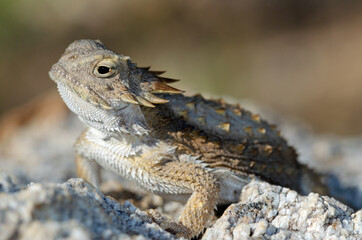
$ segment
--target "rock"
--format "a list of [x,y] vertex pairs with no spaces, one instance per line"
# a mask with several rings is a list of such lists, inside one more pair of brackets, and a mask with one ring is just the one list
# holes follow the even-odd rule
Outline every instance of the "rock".
[[[172,235],[166,232],[148,218],[146,214],[127,201],[122,204],[111,197],[107,197],[98,189],[81,179],[71,179],[62,184],[47,183],[20,186],[5,174],[0,174],[0,239],[28,239],[30,235],[32,240],[55,239],[175,239]],[[216,222],[213,226],[206,231],[201,239],[249,239],[250,237],[268,239],[359,239],[362,235],[362,210],[355,212],[350,208],[331,198],[312,193],[307,196],[300,196],[295,191],[266,183],[254,181],[244,187],[239,203],[232,204]]]
[[104,196],[100,191],[81,179],[71,179],[62,184],[31,184],[27,187],[22,189],[16,187],[11,181],[10,177],[4,177],[0,182],[2,189],[2,193],[0,193],[0,239],[29,239],[30,236],[32,240],[65,239],[175,239],[172,235],[162,230],[158,225],[151,223],[146,214],[141,211],[128,202],[122,204],[114,199]]
[[76,177],[74,166],[74,154],[73,145],[76,139],[84,128],[78,119],[68,111],[61,99],[54,93],[43,96],[30,102],[25,105],[13,110],[9,113],[4,115],[0,120],[0,172],[5,172],[14,176],[23,184],[27,184],[33,181],[46,183],[51,182],[61,183],[72,177]]
[[8,174],[2,173],[0,173],[0,193],[3,192],[9,193],[19,191],[20,189],[20,187],[16,184],[14,184],[11,178]]
[[265,182],[261,182],[253,181],[244,187],[241,196],[240,202],[232,205],[226,210],[221,218],[217,220],[215,224],[204,233],[202,240],[221,239],[247,239],[251,237],[268,239],[361,239],[362,235],[362,209],[356,212],[352,209],[332,198],[312,193],[307,196],[300,196],[295,191],[277,186],[271,185]]

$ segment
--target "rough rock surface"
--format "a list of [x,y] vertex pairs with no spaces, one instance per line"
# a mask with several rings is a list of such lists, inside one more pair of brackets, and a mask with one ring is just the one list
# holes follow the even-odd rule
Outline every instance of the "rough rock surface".
[[[58,239],[175,239],[172,235],[162,230],[148,218],[146,214],[128,202],[121,204],[116,200],[103,194],[97,189],[81,179],[71,179],[62,184],[31,184],[27,186],[17,186],[7,174],[0,174],[0,239],[27,239],[31,236],[32,240]],[[247,239],[252,238],[275,239],[360,239],[362,235],[362,210],[355,212],[350,208],[331,198],[312,193],[308,196],[300,196],[295,191],[261,182],[252,182],[244,188],[239,202],[230,206],[211,228],[206,231],[201,239]]]
[[215,224],[204,233],[202,240],[223,239],[246,239],[250,238],[273,239],[362,239],[362,210],[355,212],[350,208],[331,198],[312,193],[307,196],[301,196],[292,190],[278,186],[274,186],[264,182],[251,182],[242,191],[240,202],[232,205],[226,210],[221,218],[217,220]]
[[31,239],[35,240],[56,239],[163,239],[173,239],[172,235],[164,231],[157,225],[150,222],[145,213],[141,211],[128,202],[122,204],[112,198],[104,196],[100,191],[81,179],[71,179],[62,184],[31,184],[27,187],[22,189],[13,184],[10,178],[4,174],[0,176],[0,239]]

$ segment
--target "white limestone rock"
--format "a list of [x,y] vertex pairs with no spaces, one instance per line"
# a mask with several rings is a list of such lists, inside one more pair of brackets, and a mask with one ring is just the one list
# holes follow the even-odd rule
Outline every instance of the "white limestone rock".
[[171,239],[175,239],[172,235],[164,231],[157,225],[151,222],[144,212],[141,211],[128,202],[122,204],[112,198],[104,196],[100,191],[81,179],[71,179],[62,184],[31,184],[27,187],[22,189],[15,189],[10,187],[12,184],[9,177],[3,177],[0,181],[0,239],[28,239],[37,240],[60,239]]
[[345,205],[331,198],[312,193],[307,196],[300,196],[295,191],[266,183],[262,182],[253,181],[243,189],[239,203],[231,205],[217,221],[212,227],[207,230],[203,236],[202,240],[221,239],[248,239],[253,238],[276,239],[362,239],[362,224],[361,222],[362,210],[356,212]]

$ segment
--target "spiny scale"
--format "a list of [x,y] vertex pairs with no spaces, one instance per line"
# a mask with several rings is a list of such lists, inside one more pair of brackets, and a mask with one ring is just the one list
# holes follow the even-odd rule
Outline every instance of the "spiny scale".
[[160,75],[166,72],[167,71],[152,71],[154,70],[150,71],[149,72],[155,75]]
[[179,79],[175,79],[162,77],[157,76],[157,77],[160,81],[168,83],[172,83],[180,81]]
[[150,93],[145,93],[144,96],[145,99],[152,103],[159,104],[170,102],[168,100],[164,99],[161,98],[154,95]]
[[161,75],[165,73],[167,71],[160,71],[148,70],[152,67],[149,66],[147,67],[138,67],[138,69],[139,69],[145,73],[156,75],[154,76],[160,81],[166,83],[172,83],[177,82],[180,80],[176,79],[169,78],[163,77],[158,76]]
[[152,82],[151,85],[152,93],[169,93],[176,94],[183,93],[184,91],[177,89],[161,82]]
[[120,97],[122,101],[134,104],[139,104],[139,103],[134,95],[130,93],[126,92],[127,93],[123,93]]
[[[150,90],[143,89],[143,92],[139,93],[131,93],[126,87],[126,92],[122,93],[120,97],[122,101],[134,104],[142,105],[148,107],[155,107],[154,103],[155,104],[163,104],[168,102],[168,100],[156,96],[151,93],[167,93],[176,94],[183,93],[183,91],[167,85],[167,83],[171,83],[177,81],[177,80],[166,78],[160,77],[157,75],[163,74],[165,71],[149,71],[149,67],[144,67],[138,68],[145,72],[145,74],[152,74],[157,76],[153,80],[154,81],[147,81],[143,82]],[[142,80],[142,74],[141,77]]]
[[223,123],[216,126],[222,129],[227,133],[231,132],[230,131],[230,123]]
[[136,97],[136,98],[139,104],[147,107],[155,107],[154,105],[145,99],[141,97],[137,96]]
[[235,140],[240,139],[256,138],[265,139],[272,136],[274,138],[279,137],[276,132],[271,126],[261,119],[259,115],[253,114],[243,109],[237,105],[231,105],[226,103],[222,100],[206,100],[200,95],[188,97],[181,95],[175,95],[163,94],[159,96],[163,99],[166,99],[170,101],[167,105],[176,115],[180,116],[188,123],[204,131],[208,134],[222,136],[222,138],[235,139]]

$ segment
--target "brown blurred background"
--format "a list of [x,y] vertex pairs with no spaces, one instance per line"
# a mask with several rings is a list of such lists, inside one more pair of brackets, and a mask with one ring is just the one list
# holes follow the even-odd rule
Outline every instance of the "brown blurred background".
[[74,40],[82,38],[100,39],[110,48],[120,53],[130,56],[140,66],[152,65],[153,70],[167,70],[166,76],[181,79],[175,86],[191,92],[206,92],[216,96],[227,95],[241,99],[247,98],[285,114],[301,118],[319,132],[327,132],[343,135],[356,135],[362,132],[362,1],[312,0],[286,0],[264,1],[259,0],[229,1],[177,1],[157,0],[147,1],[135,0],[129,1],[121,0],[64,0],[60,1],[48,0],[0,0],[0,115],[8,110],[48,91],[55,88],[55,84],[48,78],[48,72],[52,64],[56,62],[67,45]]

